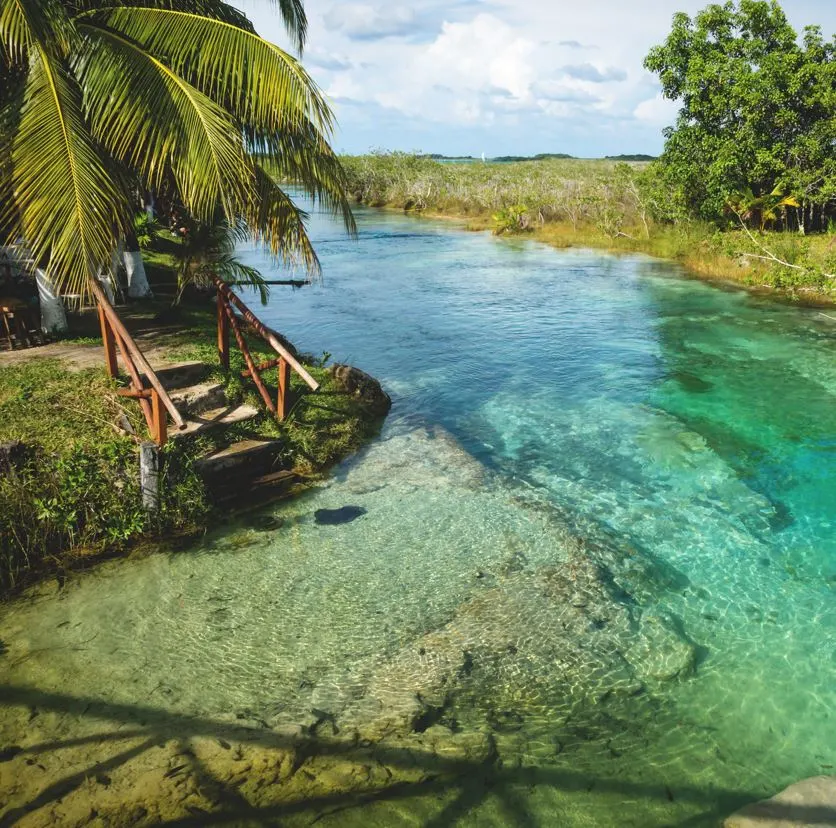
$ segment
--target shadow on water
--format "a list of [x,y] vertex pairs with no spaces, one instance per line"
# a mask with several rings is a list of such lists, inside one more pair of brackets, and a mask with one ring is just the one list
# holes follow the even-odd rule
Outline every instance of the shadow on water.
[[[30,766],[49,753],[86,745],[101,745],[146,737],[139,744],[88,765],[43,788],[35,797],[0,816],[0,826],[11,826],[41,808],[58,802],[91,780],[110,785],[109,774],[147,751],[176,739],[202,789],[213,789],[214,811],[192,807],[187,815],[155,822],[159,825],[178,826],[280,824],[276,821],[300,814],[314,814],[313,823],[353,809],[417,798],[432,799],[438,809],[422,823],[427,828],[440,828],[459,822],[489,800],[503,825],[530,826],[545,824],[532,810],[530,794],[537,787],[554,789],[566,794],[577,793],[612,795],[627,803],[640,798],[655,802],[675,801],[670,787],[602,777],[556,767],[504,766],[495,748],[482,761],[440,757],[430,751],[395,745],[339,742],[304,736],[289,736],[266,729],[224,723],[196,715],[180,714],[142,705],[114,703],[11,686],[0,687],[0,706],[23,707],[117,725],[123,729],[5,749],[1,762],[20,758]],[[399,781],[374,789],[303,796],[294,800],[254,807],[235,786],[220,780],[187,746],[191,737],[210,737],[229,749],[229,740],[270,749],[295,751],[296,758],[291,776],[312,756],[330,756],[363,764],[371,759],[394,769],[427,770],[418,782]],[[698,812],[667,825],[716,825],[722,817],[761,795],[747,790],[677,786],[675,798]],[[758,818],[804,820],[804,824],[834,824],[836,809],[825,807],[800,807],[775,803]]]

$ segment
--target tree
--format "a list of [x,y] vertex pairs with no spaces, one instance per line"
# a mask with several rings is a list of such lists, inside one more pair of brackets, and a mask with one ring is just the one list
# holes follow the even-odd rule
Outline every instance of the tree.
[[[115,0],[107,5],[88,0],[0,0],[0,227],[8,238],[21,237],[64,291],[83,293],[100,270],[108,267],[113,249],[130,233],[137,192],[167,192],[175,195],[197,222],[211,224],[219,206],[229,226],[244,226],[276,255],[316,270],[318,263],[304,226],[305,215],[275,181],[297,184],[340,215],[353,229],[341,165],[329,145],[333,117],[320,91],[295,58],[259,36],[245,15],[220,0]],[[288,30],[300,50],[305,40],[306,22],[301,0],[279,0],[278,6]]]
[[214,275],[231,284],[242,284],[258,288],[263,303],[267,301],[267,287],[260,271],[241,262],[236,255],[236,244],[246,239],[249,231],[244,223],[230,224],[222,215],[218,215],[215,221],[209,224],[190,222],[183,228],[182,241],[175,247],[177,290],[174,301],[175,305],[179,303],[183,293],[189,287],[212,288]]
[[796,220],[803,226],[823,226],[827,213],[833,209],[836,185],[836,37],[826,43],[819,28],[808,27],[800,41],[777,2],[742,0],[707,7],[693,19],[682,13],[674,16],[672,30],[664,44],[651,49],[644,66],[659,76],[665,97],[681,103],[676,125],[666,130],[666,146],[659,163],[665,170],[665,177],[682,186],[689,207],[704,219],[721,220],[730,195],[750,191],[756,199],[776,194],[797,199]]

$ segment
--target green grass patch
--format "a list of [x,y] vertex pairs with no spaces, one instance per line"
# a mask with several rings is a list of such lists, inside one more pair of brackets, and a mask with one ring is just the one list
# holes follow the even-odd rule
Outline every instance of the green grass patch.
[[[301,360],[322,387],[313,394],[295,373],[291,378],[293,406],[287,419],[280,423],[265,412],[256,419],[227,428],[212,429],[192,437],[171,439],[162,452],[163,496],[160,513],[151,517],[142,510],[139,482],[138,442],[147,438],[146,424],[137,403],[117,395],[117,382],[108,377],[103,368],[69,372],[58,360],[39,358],[0,369],[0,592],[11,592],[48,573],[63,573],[106,557],[124,553],[138,542],[194,533],[212,520],[227,517],[226,512],[214,514],[211,498],[194,466],[199,458],[243,438],[266,437],[281,440],[279,465],[308,478],[320,476],[332,465],[357,449],[378,429],[381,417],[365,399],[344,389],[321,359],[300,355]],[[214,314],[208,306],[178,308],[176,324],[160,330],[172,361],[198,360],[217,366]],[[225,382],[230,402],[248,401],[264,409],[253,382],[240,376],[245,367],[242,355],[233,347],[229,374],[214,368],[213,378]],[[258,337],[247,337],[255,359],[262,362],[275,356]],[[277,373],[268,371],[262,375],[274,400],[277,393]],[[143,320],[154,315],[154,305],[133,310],[133,317]]]

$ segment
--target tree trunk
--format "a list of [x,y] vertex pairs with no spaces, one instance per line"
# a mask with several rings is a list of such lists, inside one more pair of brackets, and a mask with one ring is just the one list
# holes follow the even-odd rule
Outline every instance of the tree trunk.
[[66,332],[68,327],[65,309],[62,300],[57,294],[53,283],[42,269],[38,268],[35,271],[35,278],[39,297],[41,312],[41,327],[46,333],[53,334]]
[[126,250],[123,254],[123,261],[127,277],[127,286],[128,296],[135,299],[152,298],[153,295],[148,282],[141,251]]

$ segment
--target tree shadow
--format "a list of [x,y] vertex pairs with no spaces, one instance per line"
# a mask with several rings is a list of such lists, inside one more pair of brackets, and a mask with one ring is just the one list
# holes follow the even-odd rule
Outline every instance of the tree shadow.
[[[264,728],[227,723],[201,716],[171,712],[141,704],[114,703],[14,686],[0,687],[0,707],[36,706],[40,710],[126,726],[125,730],[43,742],[5,752],[4,762],[21,755],[28,757],[80,746],[144,738],[140,743],[51,784],[32,799],[0,815],[0,826],[11,826],[26,815],[67,796],[87,780],[113,770],[146,751],[176,738],[186,747],[193,737],[209,737],[228,747],[228,741],[286,751],[295,750],[301,758],[292,771],[296,773],[309,756],[331,756],[363,763],[371,756],[384,767],[425,771],[420,782],[397,781],[377,789],[344,791],[304,797],[275,805],[253,806],[235,786],[217,778],[188,747],[184,748],[193,775],[211,792],[212,809],[157,823],[177,827],[242,824],[267,825],[299,813],[313,813],[318,821],[355,808],[425,796],[440,797],[443,801],[438,811],[423,823],[426,828],[440,828],[458,823],[491,796],[502,815],[503,824],[533,828],[544,823],[532,810],[524,791],[536,786],[549,786],[567,794],[594,791],[631,801],[642,798],[664,804],[673,800],[672,792],[664,786],[597,776],[557,766],[505,767],[494,749],[483,761],[453,756],[440,756],[430,750],[384,743],[354,743],[310,736],[294,736]],[[761,797],[758,791],[677,786],[676,803],[693,806],[696,813],[676,823],[683,826],[716,825],[721,816]],[[825,824],[836,824],[836,808],[771,803],[757,811],[757,819],[792,819]]]

